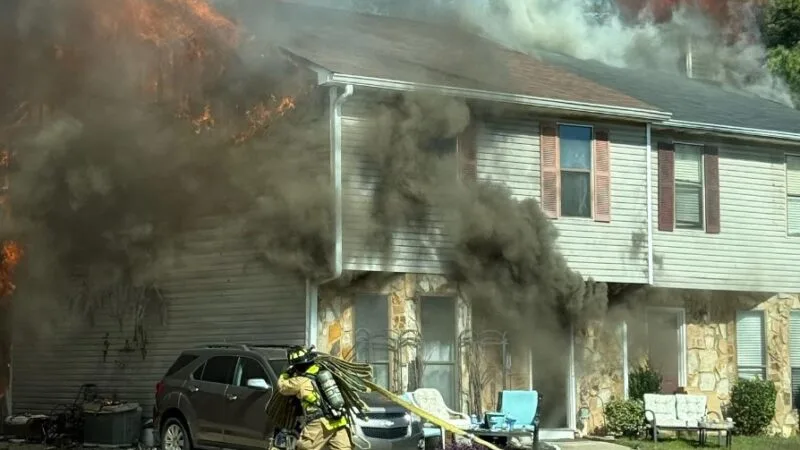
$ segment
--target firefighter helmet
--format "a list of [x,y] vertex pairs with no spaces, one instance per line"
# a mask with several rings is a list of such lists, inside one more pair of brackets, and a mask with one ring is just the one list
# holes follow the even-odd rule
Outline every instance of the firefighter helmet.
[[288,357],[288,361],[291,366],[301,365],[306,364],[313,362],[315,355],[313,351],[313,347],[307,348],[303,346],[297,346],[289,349],[287,353]]

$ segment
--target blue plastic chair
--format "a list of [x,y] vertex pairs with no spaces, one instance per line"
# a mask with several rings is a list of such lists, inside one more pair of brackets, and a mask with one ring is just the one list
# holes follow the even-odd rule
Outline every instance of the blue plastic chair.
[[506,390],[498,393],[498,411],[506,416],[515,419],[512,429],[532,429],[534,432],[534,443],[538,443],[539,427],[539,411],[541,400],[540,394],[534,390]]

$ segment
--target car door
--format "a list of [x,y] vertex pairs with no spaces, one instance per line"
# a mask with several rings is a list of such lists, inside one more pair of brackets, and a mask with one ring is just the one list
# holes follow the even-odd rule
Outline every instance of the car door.
[[[257,359],[246,356],[240,356],[234,375],[234,381],[227,391],[227,418],[225,432],[226,446],[236,448],[267,448],[268,440],[265,436],[267,426],[265,408],[274,391],[272,378],[268,374],[268,369]],[[248,380],[263,380],[268,387],[248,387]]]
[[222,445],[224,441],[225,408],[227,404],[226,391],[233,380],[238,357],[230,355],[218,355],[210,358],[192,374],[187,384],[187,396],[196,415],[198,443],[202,445]]

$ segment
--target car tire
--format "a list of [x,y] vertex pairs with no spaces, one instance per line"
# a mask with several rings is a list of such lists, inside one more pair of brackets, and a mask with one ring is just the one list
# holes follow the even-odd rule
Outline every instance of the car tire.
[[192,450],[191,438],[185,425],[178,417],[170,417],[165,421],[160,434],[161,435],[160,450]]

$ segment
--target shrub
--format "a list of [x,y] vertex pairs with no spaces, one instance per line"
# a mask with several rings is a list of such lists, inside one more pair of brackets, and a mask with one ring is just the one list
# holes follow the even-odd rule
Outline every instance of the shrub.
[[637,400],[643,400],[644,394],[651,393],[660,393],[663,378],[661,374],[655,370],[651,368],[649,364],[644,364],[629,374],[629,398]]
[[447,450],[486,450],[485,447],[479,444],[469,441],[463,442],[455,441],[457,442],[452,442],[447,444],[445,448]]
[[758,379],[750,380],[740,379],[733,387],[731,395],[730,413],[735,425],[736,434],[753,435],[762,434],[770,423],[775,414],[775,406],[777,393],[774,385],[771,381]]
[[644,412],[644,406],[642,402],[638,400],[613,400],[606,405],[605,409],[606,427],[608,432],[615,435],[632,436],[638,436],[644,428],[645,421]]

